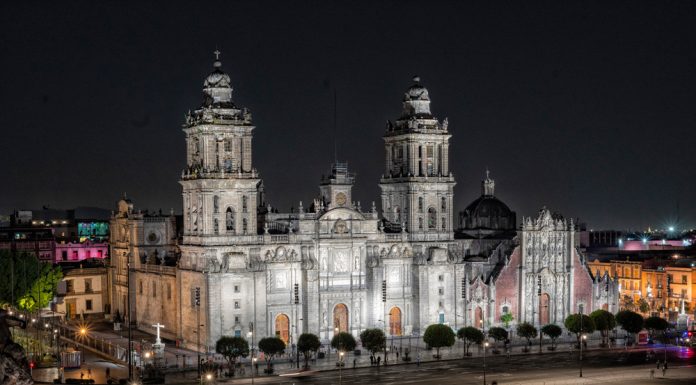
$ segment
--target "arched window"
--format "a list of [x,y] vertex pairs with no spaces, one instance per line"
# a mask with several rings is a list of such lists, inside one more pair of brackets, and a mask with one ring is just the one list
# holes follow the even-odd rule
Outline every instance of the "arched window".
[[242,212],[245,213],[247,212],[248,201],[248,197],[245,195],[246,196],[242,196]]
[[248,225],[247,220],[245,217],[243,220],[243,234],[247,234]]
[[428,219],[427,217],[428,223],[428,229],[430,230],[434,230],[436,229],[437,221],[437,212],[434,207],[430,207],[428,210]]
[[397,205],[393,210],[394,210],[394,222],[396,223],[400,223],[401,221],[400,209]]
[[446,210],[447,202],[446,203],[446,199],[447,198],[443,197],[441,199],[441,210],[444,211]]
[[229,233],[234,233],[235,231],[235,214],[232,208],[227,208],[226,213],[226,231]]
[[424,209],[424,199],[423,197],[419,197],[418,200],[418,212],[422,213]]
[[418,224],[419,230],[423,230],[423,219],[424,218],[420,217],[418,219]]
[[213,198],[213,213],[219,213],[219,196],[215,195]]
[[219,222],[217,218],[214,218],[214,222],[213,224],[214,230],[214,234],[217,235],[219,234]]

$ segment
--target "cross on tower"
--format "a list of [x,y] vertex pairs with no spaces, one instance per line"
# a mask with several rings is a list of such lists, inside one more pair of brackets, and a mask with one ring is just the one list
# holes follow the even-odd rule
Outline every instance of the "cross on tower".
[[154,327],[157,329],[156,341],[156,344],[161,344],[160,333],[160,329],[165,327],[164,326],[164,325],[158,323],[154,325],[151,326]]
[[216,60],[219,60],[219,56],[221,53],[220,51],[216,49],[214,52],[213,52],[216,57]]

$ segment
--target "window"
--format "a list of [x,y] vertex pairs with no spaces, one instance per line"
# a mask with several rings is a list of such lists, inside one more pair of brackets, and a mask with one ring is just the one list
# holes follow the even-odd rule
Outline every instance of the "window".
[[443,217],[441,219],[441,227],[444,232],[446,229],[446,219],[447,218]]
[[423,197],[419,197],[418,200],[418,212],[422,213],[424,209],[424,199]]
[[171,284],[167,284],[167,299],[170,300],[171,300]]
[[143,295],[143,284],[142,280],[139,280],[139,294]]
[[235,330],[235,337],[241,337],[241,330]]
[[444,290],[443,288],[439,288],[438,291],[439,295],[444,295]]
[[247,220],[245,217],[243,220],[243,234],[246,234],[247,232]]
[[230,139],[225,139],[224,142],[224,151],[227,152],[231,152],[232,150],[232,143]]
[[62,250],[61,255],[63,261],[66,261],[68,257],[68,253],[67,250]]
[[247,212],[248,206],[248,197],[246,196],[242,196],[242,212],[245,213]]
[[88,278],[86,278],[84,282],[85,288],[85,292],[89,293],[92,292],[92,279]]
[[506,305],[502,307],[502,313],[505,314],[509,313],[509,307]]
[[437,213],[435,209],[432,207],[428,209],[428,229],[431,230],[435,230],[436,228],[437,217]]
[[240,302],[238,301],[234,301],[234,308],[236,309],[240,309]]
[[447,198],[443,197],[441,199],[441,209],[442,211],[446,210],[447,202],[446,203],[446,199]]
[[73,260],[78,260],[79,256],[78,257],[78,252],[77,250],[73,250]]
[[429,176],[433,176],[434,174],[434,164],[433,159],[434,153],[434,149],[432,145],[428,145],[426,148],[427,156],[427,175]]
[[444,275],[439,275],[438,277],[438,281],[442,282],[443,280],[444,282]]
[[93,305],[92,300],[86,300],[85,306],[86,310],[90,311],[93,310]]
[[445,317],[444,313],[439,313],[439,317],[438,321],[440,324],[444,324],[445,322]]
[[214,229],[214,234],[217,235],[219,234],[219,222],[217,218],[215,218],[214,221],[213,225]]
[[238,285],[234,285],[234,291],[235,293],[239,293],[240,292],[239,287]]
[[199,155],[200,153],[200,143],[198,138],[193,138],[192,142],[193,152],[194,155]]
[[683,275],[681,276],[682,280],[682,284],[687,284],[687,276],[685,275]]
[[418,226],[419,230],[423,230],[423,219],[424,218],[420,217],[418,219]]
[[234,321],[235,323],[239,323],[240,321],[240,319],[238,315],[235,315],[234,317]]
[[234,212],[231,208],[227,208],[226,213],[226,231],[229,233],[234,233],[235,229],[235,216]]
[[101,258],[99,259],[103,258],[103,250],[99,250],[97,251],[98,257],[99,258]]
[[87,259],[91,258],[91,250],[86,250],[85,253],[85,259]]
[[157,297],[157,289],[156,284],[154,281],[151,283],[153,299]]
[[213,198],[213,213],[219,213],[219,196],[215,195]]
[[401,221],[400,209],[397,205],[393,210],[394,210],[394,222],[396,223],[400,223]]
[[66,280],[66,293],[70,293],[74,292],[74,281],[72,280]]
[[687,295],[687,289],[681,289],[681,298],[686,299]]

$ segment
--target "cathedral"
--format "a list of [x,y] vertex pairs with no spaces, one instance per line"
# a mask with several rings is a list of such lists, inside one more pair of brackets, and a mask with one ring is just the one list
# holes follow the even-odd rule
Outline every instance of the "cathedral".
[[252,341],[268,336],[278,335],[292,347],[301,333],[315,333],[325,342],[339,331],[357,335],[366,328],[380,328],[389,336],[420,335],[429,324],[442,323],[457,329],[464,326],[489,327],[500,323],[502,314],[511,313],[516,323],[526,321],[536,325],[559,324],[571,313],[601,308],[617,311],[617,283],[609,277],[592,277],[576,244],[576,224],[544,208],[535,216],[522,218],[518,227],[516,214],[495,196],[495,183],[486,172],[481,195],[456,217],[453,210],[455,178],[450,168],[450,131],[447,118],[441,120],[432,114],[430,95],[417,76],[405,92],[399,117],[387,123],[384,135],[385,172],[379,181],[381,200],[364,208],[352,198],[354,178],[346,163],[333,163],[329,176],[319,180],[318,196],[302,201],[294,212],[278,213],[265,202],[263,182],[254,165],[252,140],[255,128],[250,111],[234,104],[231,80],[217,59],[212,72],[203,83],[203,105],[187,114],[183,128],[187,160],[180,179],[183,198],[183,223],[177,224],[174,215],[140,213],[127,198],[120,201],[111,221],[111,244],[112,313],[124,316],[143,330],[152,331],[154,324],[164,324],[163,335],[192,350],[211,351],[220,336],[242,336]]

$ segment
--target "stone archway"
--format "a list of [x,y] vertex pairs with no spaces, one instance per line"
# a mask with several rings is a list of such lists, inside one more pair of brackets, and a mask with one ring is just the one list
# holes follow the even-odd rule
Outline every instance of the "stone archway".
[[473,326],[477,328],[482,328],[483,326],[482,322],[483,318],[483,312],[482,307],[478,306],[475,308],[474,315],[474,324]]
[[336,305],[333,312],[333,321],[334,331],[337,327],[338,332],[348,332],[348,321],[349,323],[348,314],[348,309],[346,305],[341,303]]
[[402,314],[401,310],[397,307],[393,307],[389,313],[389,325],[390,335],[395,336],[402,336]]
[[279,314],[275,320],[275,332],[276,336],[283,340],[287,344],[289,341],[289,335],[290,337],[289,330],[290,326],[289,321],[289,317],[284,314]]
[[539,319],[540,325],[544,325],[549,324],[550,320],[550,297],[548,293],[543,293],[539,298]]

